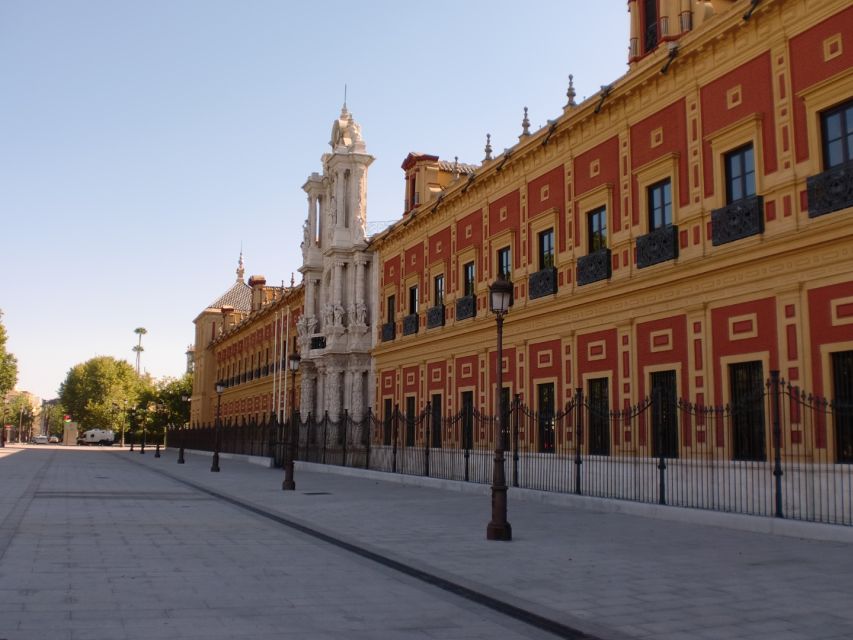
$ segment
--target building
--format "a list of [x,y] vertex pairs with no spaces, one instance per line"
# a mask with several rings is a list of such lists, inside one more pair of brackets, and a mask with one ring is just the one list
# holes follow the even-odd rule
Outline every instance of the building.
[[[344,415],[361,418],[374,394],[371,355],[377,279],[366,235],[366,181],[368,168],[373,159],[367,152],[359,127],[345,106],[333,123],[330,143],[331,151],[322,155],[322,174],[313,173],[302,186],[308,197],[308,209],[303,229],[301,285],[288,287],[268,287],[264,276],[252,276],[246,284],[241,255],[236,283],[195,318],[196,335],[193,349],[194,385],[191,414],[191,424],[209,424],[215,417],[218,404],[221,417],[228,422],[265,419],[277,406],[282,416],[289,415],[291,384],[287,363],[291,354],[301,354],[298,405],[305,415],[329,416],[333,421]],[[216,393],[216,382],[221,382],[221,394]]]
[[[476,409],[494,414],[499,392],[507,404],[514,395],[540,415],[554,415],[580,391],[603,412],[637,405],[654,392],[674,403],[680,398],[698,405],[739,405],[776,370],[790,386],[844,404],[853,400],[853,7],[843,0],[755,1],[630,0],[631,34],[628,73],[579,105],[570,84],[566,107],[544,128],[532,133],[525,117],[517,144],[494,158],[488,142],[482,166],[460,165],[413,153],[404,161],[406,204],[403,220],[373,238],[370,246],[379,265],[378,302],[384,314],[373,354],[377,380],[373,404],[385,416],[397,408],[410,417],[429,408],[436,418]],[[712,446],[728,459],[765,456],[771,437],[768,417],[757,411],[725,432],[697,420],[680,423],[659,415],[651,431],[641,425],[598,424],[597,442],[584,445],[606,455],[642,451],[656,455],[651,433],[662,428],[668,435],[667,455],[689,457],[697,447]],[[806,428],[794,420],[781,446],[785,454],[819,451],[830,460],[853,463],[853,419],[848,411]],[[513,282],[514,304],[504,324],[503,389],[496,389],[496,324],[488,309],[488,286],[502,273]],[[557,432],[548,420],[519,433],[521,449],[546,452],[571,431]],[[431,435],[431,446],[460,446],[459,429]],[[763,451],[739,450],[739,428],[759,437]],[[423,444],[428,437],[421,427],[406,444]],[[488,429],[479,429],[474,441],[494,441]]]

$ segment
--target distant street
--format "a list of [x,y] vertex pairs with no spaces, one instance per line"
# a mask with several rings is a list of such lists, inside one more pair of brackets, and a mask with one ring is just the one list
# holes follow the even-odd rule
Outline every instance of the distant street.
[[[188,453],[186,465],[176,465],[176,451],[165,451],[162,458],[114,449],[13,445],[0,452],[0,640],[228,638],[381,639],[576,638],[682,640],[697,638],[791,640],[853,638],[850,577],[853,572],[853,544],[811,540],[550,504],[509,492],[513,542],[485,541],[490,499],[478,492],[423,487],[297,467],[297,492],[281,492],[282,471],[223,457],[220,474],[210,473],[210,457]],[[705,513],[669,510],[669,514],[703,517]]]

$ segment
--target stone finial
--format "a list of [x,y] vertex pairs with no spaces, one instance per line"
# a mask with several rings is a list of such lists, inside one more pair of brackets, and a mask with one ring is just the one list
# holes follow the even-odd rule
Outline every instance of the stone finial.
[[522,122],[522,133],[520,137],[525,137],[531,135],[529,130],[530,126],[530,122],[528,116],[528,108],[526,105],[524,108],[524,116]]
[[484,162],[492,160],[492,154],[491,137],[489,133],[487,133],[486,138],[485,153]]
[[293,271],[291,274],[290,287],[291,289],[294,288],[295,284],[295,279]]
[[241,249],[238,262],[238,267],[236,271],[238,281],[243,281],[245,272],[244,265],[243,257],[242,248]]
[[452,173],[453,181],[458,180],[459,176],[458,157],[459,156],[454,156],[454,161]]
[[571,74],[568,76],[569,82],[567,94],[568,101],[566,107],[576,107],[577,105],[575,100],[576,94],[573,84],[573,75]]

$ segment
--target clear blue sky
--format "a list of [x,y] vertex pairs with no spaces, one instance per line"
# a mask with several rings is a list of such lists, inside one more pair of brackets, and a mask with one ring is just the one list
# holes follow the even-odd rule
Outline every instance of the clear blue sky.
[[579,101],[627,71],[628,19],[625,0],[480,0],[413,2],[170,0],[0,0],[0,219],[3,239],[0,302],[11,350],[19,360],[19,388],[51,399],[71,366],[100,354],[133,361],[134,327],[146,327],[142,367],[156,377],[182,375],[195,316],[233,282],[241,241],[248,274],[264,274],[270,284],[288,281],[299,265],[301,229],[307,206],[301,184],[319,165],[348,84],[348,107],[362,129],[369,153],[376,157],[368,179],[368,221],[393,220],[401,215],[403,184],[400,162],[413,150],[479,164],[488,131],[496,153],[516,142],[525,105],[535,128],[563,112],[568,74],[573,73]]

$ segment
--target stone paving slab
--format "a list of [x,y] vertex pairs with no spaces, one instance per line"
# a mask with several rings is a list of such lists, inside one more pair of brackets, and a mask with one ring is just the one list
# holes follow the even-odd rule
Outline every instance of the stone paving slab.
[[[809,540],[529,501],[510,501],[513,542],[489,542],[484,539],[491,506],[483,495],[297,469],[297,492],[281,492],[281,471],[234,460],[221,461],[221,474],[209,473],[210,457],[187,455],[187,465],[175,465],[175,451],[166,451],[160,459],[126,452],[68,450],[56,455],[0,565],[0,603],[21,623],[39,583],[58,613],[69,612],[51,628],[63,633],[70,622],[74,638],[92,637],[97,610],[62,600],[87,590],[99,598],[112,598],[118,607],[108,620],[122,620],[122,634],[102,637],[133,638],[140,627],[156,637],[194,637],[209,609],[217,619],[258,620],[254,635],[241,635],[239,629],[215,625],[211,637],[331,637],[478,638],[495,631],[491,614],[446,628],[432,624],[446,618],[450,604],[470,612],[481,608],[448,594],[420,596],[428,613],[419,616],[400,593],[387,594],[383,577],[419,591],[400,575],[223,503],[167,476],[196,485],[440,577],[603,638],[765,638],[836,639],[853,637],[852,544]],[[142,486],[151,499],[113,497],[59,499],[50,493],[79,488],[81,479],[93,482],[106,475],[112,490],[138,496]],[[505,618],[497,637],[543,637],[541,633]],[[89,558],[76,537],[98,532],[106,554]],[[18,492],[30,485],[19,468],[8,472]],[[13,575],[28,596],[3,591]],[[325,560],[320,570],[304,557],[306,547]],[[376,617],[392,625],[377,636]],[[7,461],[0,457],[0,482],[5,482]],[[103,519],[113,523],[108,535],[97,526]],[[273,615],[268,610],[284,603],[291,607]],[[291,537],[303,554],[289,554]],[[233,611],[222,602],[223,590],[231,600]],[[290,582],[304,586],[297,593],[287,589]],[[332,627],[311,625],[318,617]]]
[[551,637],[488,610],[203,494],[127,459],[132,454],[95,450],[49,450],[38,447],[0,457],[0,483],[7,503],[0,526],[8,542],[0,559],[0,638],[7,640],[97,640],[199,638],[211,639],[332,638],[470,639]]

